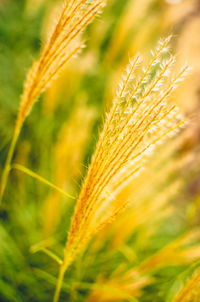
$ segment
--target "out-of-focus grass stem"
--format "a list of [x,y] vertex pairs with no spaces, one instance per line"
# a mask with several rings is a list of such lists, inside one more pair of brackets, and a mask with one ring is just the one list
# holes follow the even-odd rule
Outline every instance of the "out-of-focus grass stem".
[[61,289],[64,276],[66,269],[64,265],[62,263],[60,266],[59,274],[58,276],[56,288],[53,300],[53,302],[58,302],[59,300]]
[[22,128],[16,127],[15,130],[11,143],[9,149],[5,165],[3,171],[1,179],[0,190],[0,204],[1,204],[5,189],[6,189],[8,178],[11,168],[11,163],[13,156],[15,148],[20,132],[20,129]]
[[10,171],[11,169],[15,169],[18,170],[34,178],[43,183],[56,190],[60,193],[66,196],[67,197],[75,200],[76,198],[71,195],[67,193],[63,190],[47,180],[34,172],[27,168],[19,164],[14,164],[10,167]]

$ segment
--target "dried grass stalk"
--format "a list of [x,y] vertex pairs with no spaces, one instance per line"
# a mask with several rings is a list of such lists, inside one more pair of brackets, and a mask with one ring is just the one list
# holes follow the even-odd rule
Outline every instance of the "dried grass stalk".
[[142,59],[138,54],[130,63],[124,75],[112,107],[107,117],[94,154],[76,206],[69,233],[64,256],[64,262],[60,269],[60,274],[54,302],[56,301],[59,294],[63,276],[66,269],[70,265],[78,251],[84,247],[93,235],[117,217],[130,202],[126,199],[119,204],[116,197],[121,191],[145,166],[145,162],[152,152],[156,145],[162,143],[163,139],[176,133],[177,129],[185,123],[176,106],[168,104],[167,99],[171,94],[186,74],[188,67],[184,66],[177,76],[170,77],[170,72],[175,60],[173,56],[166,59],[166,55],[170,37],[160,42],[156,50],[152,54],[152,58],[149,64],[145,67],[141,66]]
[[0,198],[2,198],[6,185],[10,169],[10,165],[13,155],[16,143],[22,126],[24,121],[41,93],[44,92],[51,83],[58,75],[65,65],[73,56],[77,54],[84,44],[82,40],[79,37],[81,33],[94,18],[98,12],[100,12],[102,8],[105,4],[105,0],[93,0],[91,3],[86,0],[69,0],[65,4],[59,19],[52,34],[48,40],[39,60],[34,63],[28,74],[28,76],[24,86],[24,90],[22,95],[21,102],[13,137],[2,176],[2,179],[0,189]]

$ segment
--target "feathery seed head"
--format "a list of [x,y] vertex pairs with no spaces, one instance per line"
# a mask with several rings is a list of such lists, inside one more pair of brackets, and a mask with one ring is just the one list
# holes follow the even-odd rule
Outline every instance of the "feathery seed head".
[[69,0],[65,4],[58,21],[56,24],[53,32],[49,38],[40,58],[37,62],[34,63],[29,73],[24,87],[24,91],[22,96],[20,109],[17,122],[17,127],[20,128],[24,120],[29,113],[33,105],[41,93],[45,91],[47,87],[49,87],[52,81],[56,78],[67,62],[79,52],[84,47],[84,43],[80,38],[79,40],[80,35],[86,27],[94,18],[98,14],[105,4],[107,0],[96,0],[92,1],[82,0]]
[[131,62],[123,78],[112,107],[107,117],[94,154],[76,206],[68,238],[65,255],[65,260],[68,259],[66,265],[69,265],[69,257],[73,258],[80,248],[84,246],[94,233],[115,219],[118,214],[127,206],[130,200],[125,200],[120,204],[115,200],[118,193],[135,177],[144,169],[145,163],[152,153],[157,144],[161,143],[168,137],[170,137],[176,133],[178,128],[184,123],[177,107],[166,102],[168,98],[176,87],[176,82],[184,77],[188,67],[183,68],[178,75],[173,78],[169,76],[175,60],[172,56],[166,60],[165,54],[171,37],[159,42],[159,43],[149,64],[146,67],[140,66],[141,60],[140,56],[136,56]]

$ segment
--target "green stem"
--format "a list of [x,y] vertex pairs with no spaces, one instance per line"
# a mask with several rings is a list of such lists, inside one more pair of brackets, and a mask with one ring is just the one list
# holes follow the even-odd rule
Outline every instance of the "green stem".
[[16,169],[30,176],[47,185],[56,190],[60,193],[61,193],[69,198],[76,200],[76,198],[62,190],[62,189],[58,187],[41,176],[37,174],[29,169],[19,164],[13,164],[11,167],[11,169]]
[[42,251],[57,262],[60,266],[61,264],[62,266],[63,262],[59,257],[49,250],[45,248],[41,248],[41,252]]
[[65,271],[65,267],[63,263],[60,267],[60,269],[58,278],[55,292],[53,300],[53,302],[58,302],[59,300],[61,289],[64,276]]
[[63,263],[63,261],[56,255],[51,251],[48,249],[44,247],[38,248],[39,249],[34,248],[34,247],[33,245],[30,249],[30,252],[35,253],[40,251],[43,252],[54,260],[60,265],[64,264]]
[[5,189],[7,184],[9,173],[11,169],[10,165],[12,160],[16,144],[17,141],[19,136],[20,130],[20,128],[16,127],[15,130],[11,143],[9,149],[7,157],[5,164],[5,166],[3,170],[0,187],[0,205],[4,194]]

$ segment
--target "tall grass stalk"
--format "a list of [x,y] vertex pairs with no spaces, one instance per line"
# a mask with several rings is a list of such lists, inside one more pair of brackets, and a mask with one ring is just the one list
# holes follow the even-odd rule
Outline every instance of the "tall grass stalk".
[[21,165],[17,164],[13,164],[10,168],[10,170],[12,169],[16,169],[32,177],[52,188],[58,192],[71,199],[77,200],[75,199],[77,198],[67,193],[63,190],[57,186],[50,182],[44,178],[37,174],[25,167]]
[[52,82],[59,74],[67,62],[79,52],[84,45],[82,39],[79,39],[79,35],[101,10],[105,4],[105,0],[95,0],[90,3],[86,0],[69,0],[65,4],[59,19],[52,34],[47,42],[39,60],[34,63],[29,72],[24,86],[24,90],[22,95],[21,102],[13,137],[8,153],[2,176],[0,188],[0,202],[2,199],[7,183],[10,170],[10,166],[13,156],[15,148],[23,123],[39,96],[43,92],[50,86]]
[[0,204],[7,184],[7,180],[11,169],[11,167],[10,167],[13,156],[13,154],[15,149],[16,143],[18,139],[20,132],[21,129],[17,127],[16,126],[15,130],[11,143],[9,149],[7,157],[5,164],[5,166],[2,175],[0,186]]
[[168,55],[168,48],[170,37],[160,42],[158,46],[152,54],[152,58],[147,66],[143,66],[142,62],[142,58],[138,55],[132,60],[127,68],[126,72],[123,76],[112,107],[106,118],[103,129],[101,134],[86,177],[81,190],[72,220],[64,254],[64,259],[63,264],[60,268],[59,276],[54,299],[54,302],[58,302],[62,281],[66,270],[74,259],[77,253],[87,244],[91,237],[108,224],[112,222],[127,206],[130,203],[128,198],[118,203],[118,196],[123,189],[145,168],[145,163],[150,160],[154,149],[158,144],[162,143],[165,138],[170,137],[176,133],[178,128],[182,126],[185,122],[176,106],[168,104],[167,99],[177,86],[180,81],[182,81],[189,67],[184,66],[176,76],[170,76],[173,65],[175,61],[174,57]]
[[61,264],[60,267],[58,278],[55,292],[53,300],[53,302],[58,302],[61,290],[63,280],[66,268],[65,268],[63,264]]

